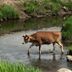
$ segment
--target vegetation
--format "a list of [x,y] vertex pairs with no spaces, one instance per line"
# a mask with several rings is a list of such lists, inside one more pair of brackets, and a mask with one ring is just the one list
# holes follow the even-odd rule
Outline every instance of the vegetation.
[[71,45],[67,47],[68,51],[67,53],[68,55],[72,55],[72,45]]
[[62,3],[62,5],[64,5],[66,7],[70,10],[72,10],[72,1],[68,1],[67,3]]
[[63,31],[63,36],[65,40],[69,40],[72,41],[72,16],[69,17],[69,19],[68,17],[66,21],[65,19]]
[[63,2],[60,0],[44,0],[40,1],[36,0],[30,0],[25,2],[24,3],[24,8],[26,12],[27,13],[33,15],[31,14],[36,15],[42,15],[40,14],[45,15],[51,15],[49,14],[53,15],[52,14],[58,15],[57,14],[64,5],[68,10],[72,10],[72,1],[64,2]]
[[4,4],[4,6],[3,4],[0,8],[0,19],[5,19],[3,20],[11,19],[15,19],[19,18],[19,16],[15,9],[11,6],[9,5]]
[[71,50],[72,52],[72,46],[71,44],[68,48],[68,50]]
[[33,67],[22,65],[24,64],[18,63],[12,63],[5,61],[0,61],[0,72],[42,72],[38,69]]
[[31,0],[29,1],[24,3],[24,7],[26,12],[30,14],[40,14],[38,15],[43,14],[48,14],[50,9],[51,10],[54,12],[54,11],[59,9],[58,6],[60,6],[56,3],[53,4],[52,1],[50,4],[49,0],[44,0],[40,2],[39,2],[35,0]]
[[29,1],[25,3],[24,2],[24,6],[26,10],[28,13],[35,12],[37,10],[38,6],[38,5],[37,1],[32,0],[30,1]]
[[[72,10],[72,1],[70,0],[66,2],[67,1],[61,0],[29,0],[25,1],[27,0],[22,1],[20,0],[20,5],[18,2],[15,6],[16,8],[20,10],[20,11],[17,12],[21,12],[21,14],[21,16],[25,9],[25,12],[29,15],[35,16],[40,15],[45,15],[43,16],[50,15],[48,16],[53,15],[57,15],[61,8],[65,6],[68,10]],[[18,14],[14,8],[8,4],[9,5],[5,4],[4,5],[0,7],[0,19],[5,18],[3,19],[8,19],[6,18],[10,19],[19,18],[19,15],[20,13]],[[14,1],[13,3],[15,4]],[[23,6],[24,4],[24,8]],[[1,11],[2,9],[2,13]],[[11,2],[12,2],[12,1],[11,0]],[[24,12],[24,14],[25,14],[25,13]]]
[[0,12],[0,19],[4,18],[3,17],[3,15],[1,11]]

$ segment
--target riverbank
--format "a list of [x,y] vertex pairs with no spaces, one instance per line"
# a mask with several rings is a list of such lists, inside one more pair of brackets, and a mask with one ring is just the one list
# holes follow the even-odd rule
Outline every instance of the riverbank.
[[0,3],[0,8],[2,4],[10,5],[11,6],[15,9],[19,16],[19,19],[27,20],[28,18],[35,17],[39,18],[49,16],[58,16],[62,18],[66,16],[72,15],[72,3],[71,5],[72,1],[65,1],[64,3],[64,0],[55,1],[57,0],[54,1],[50,0],[46,1],[48,0],[37,1],[39,0],[34,1],[32,0],[25,1],[27,0],[1,0]]

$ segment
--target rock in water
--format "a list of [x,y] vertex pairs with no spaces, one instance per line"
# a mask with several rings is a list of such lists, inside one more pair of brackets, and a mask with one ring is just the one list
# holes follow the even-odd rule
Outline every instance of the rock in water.
[[72,62],[72,55],[67,55],[66,59],[67,57],[67,61],[68,61]]
[[72,70],[65,68],[60,68],[60,69],[56,71],[58,72],[72,72]]

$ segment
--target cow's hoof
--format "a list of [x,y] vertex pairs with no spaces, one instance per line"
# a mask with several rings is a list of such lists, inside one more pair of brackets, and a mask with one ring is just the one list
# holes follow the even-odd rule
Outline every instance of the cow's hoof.
[[63,52],[60,54],[63,55],[65,53]]
[[24,44],[23,42],[22,44]]
[[27,54],[29,56],[30,55],[29,50]]

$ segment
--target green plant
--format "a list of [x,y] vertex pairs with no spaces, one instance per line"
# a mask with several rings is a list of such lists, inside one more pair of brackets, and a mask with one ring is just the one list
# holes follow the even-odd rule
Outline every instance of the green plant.
[[60,3],[53,3],[52,1],[51,8],[51,9],[53,13],[57,13],[61,8],[61,7]]
[[0,61],[0,72],[42,72],[38,69],[30,66],[27,66],[21,63],[11,63],[7,61]]
[[70,10],[72,10],[72,0],[71,2],[63,3],[64,7],[65,6]]
[[61,9],[60,0],[59,1],[57,0],[50,0],[52,1],[48,0],[37,1],[35,0],[31,0],[24,3],[24,5],[25,11],[30,14],[35,14],[33,13],[41,15],[39,14],[46,14],[50,13],[51,10],[53,12],[51,13],[56,13]]
[[4,18],[3,17],[3,15],[1,11],[0,12],[0,19]]
[[72,45],[70,47],[69,45],[67,49],[72,51]]
[[38,2],[33,0],[29,1],[24,3],[25,10],[29,13],[35,12],[38,7]]
[[67,20],[66,19],[64,23],[65,25],[63,29],[63,37],[67,40],[72,40],[72,16],[70,16]]
[[2,9],[0,9],[3,15],[3,18],[14,19],[12,18],[16,19],[14,18],[19,18],[19,16],[15,9],[11,6],[6,4],[5,4],[0,8]]

